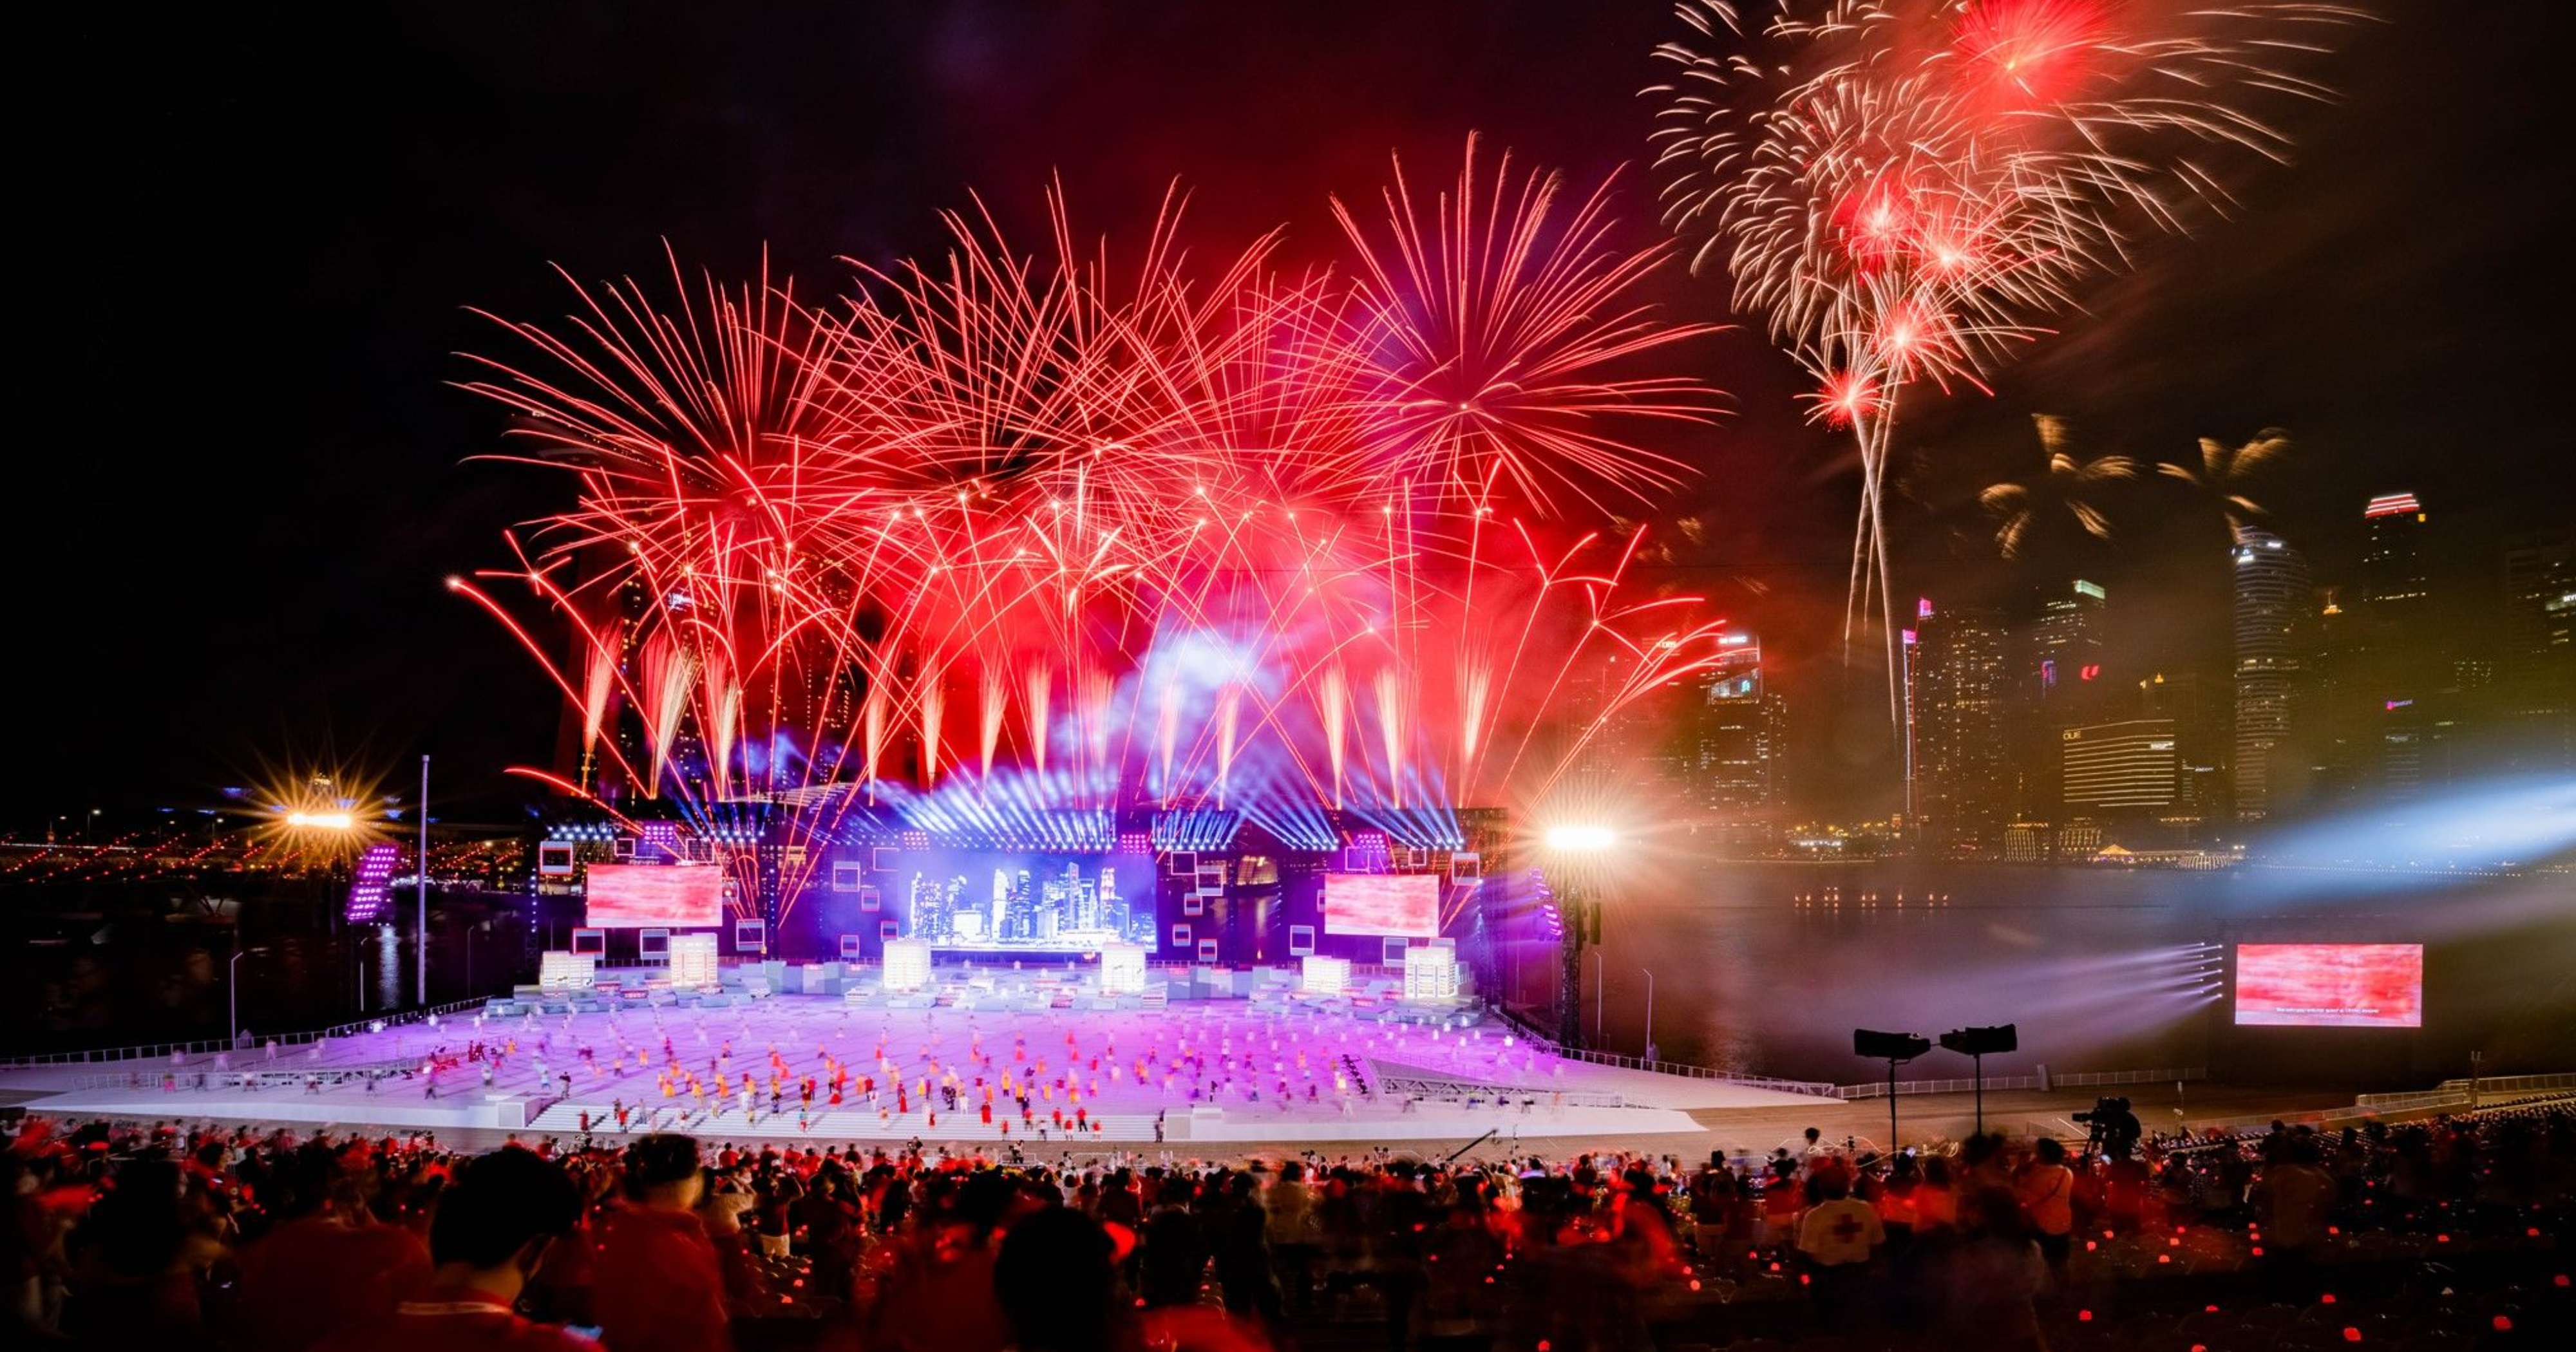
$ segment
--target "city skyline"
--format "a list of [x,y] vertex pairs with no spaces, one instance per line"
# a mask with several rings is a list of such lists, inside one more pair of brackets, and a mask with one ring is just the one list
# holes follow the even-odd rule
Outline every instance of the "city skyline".
[[[0,794],[16,1080],[56,1109],[204,1090],[200,1114],[594,1137],[716,1126],[716,1102],[786,1139],[787,1042],[758,1111],[760,1030],[818,1025],[794,1131],[809,1139],[1214,1142],[1304,1122],[1457,1144],[1503,1105],[1543,1138],[1718,1136],[1706,1097],[1813,1097],[1845,1146],[2081,1132],[2131,1092],[2148,1124],[2293,1110],[2317,1087],[2363,1095],[2566,1070],[2576,836],[2576,466],[2556,392],[2571,338],[2540,298],[2569,289],[2567,140],[2547,111],[2576,7],[2043,0],[1322,0],[1302,6],[864,0],[725,9],[667,0],[179,13],[124,30],[65,14],[84,121],[31,141],[38,408],[77,431],[38,454],[11,533],[24,770]],[[1983,1071],[1962,1129],[1898,1080]],[[96,1207],[69,1238],[94,1247],[146,1213]]]
[[[495,420],[440,391],[456,306],[532,295],[547,255],[586,275],[645,264],[655,245],[641,234],[528,226],[523,185],[459,203],[473,262],[396,289],[390,315],[438,337],[359,381],[371,401],[424,410],[399,459],[348,465],[354,495],[309,472],[281,484],[153,483],[130,494],[126,541],[89,578],[130,610],[166,597],[166,650],[121,633],[94,633],[95,682],[119,717],[39,730],[39,773],[24,780],[8,822],[22,836],[56,814],[206,803],[266,747],[336,742],[399,759],[415,744],[432,746],[467,812],[504,818],[514,809],[501,765],[541,756],[555,722],[548,691],[436,585],[447,573],[488,561],[489,522],[517,515],[530,487],[506,469],[462,463],[496,443]],[[2329,576],[2355,582],[2364,538],[2345,524],[2368,497],[2415,490],[2441,529],[2475,542],[2549,525],[2550,492],[2477,492],[2461,456],[2419,456],[2423,424],[2372,416],[2365,436],[2326,389],[2367,408],[2368,360],[2187,368],[2158,341],[2188,309],[2153,292],[2193,278],[2222,314],[2292,294],[2313,310],[2348,304],[2327,274],[2262,264],[2333,241],[2343,215],[2317,203],[2321,185],[2366,201],[2425,171],[2434,147],[2386,132],[2401,107],[2374,74],[2408,62],[2493,56],[2473,25],[2434,24],[2402,7],[2387,28],[2356,34],[2348,108],[2301,118],[2298,162],[2250,188],[2245,219],[2206,226],[2211,238],[2151,247],[2137,276],[2106,282],[2099,315],[2043,343],[1982,394],[1938,401],[1900,450],[1896,594],[2004,606],[2077,576],[2098,580],[2128,607],[2124,642],[2198,657],[2166,666],[2210,674],[2226,647],[2206,548],[2153,485],[2123,487],[2111,503],[2117,538],[2004,567],[1981,550],[1965,487],[2024,444],[2031,412],[2066,412],[2091,449],[2153,459],[2182,454],[2194,434],[2236,439],[2275,421],[2294,432],[2300,458],[2262,491],[2277,528]],[[1706,585],[1719,612],[1764,634],[1771,692],[1790,707],[1788,799],[1886,806],[1900,781],[1884,713],[1871,730],[1873,665],[1840,666],[1836,510],[1849,480],[1830,471],[1825,438],[1784,417],[1784,369],[1750,343],[1725,342],[1709,362],[1740,408],[1727,428],[1677,444],[1711,469],[1669,512],[1699,525],[1639,567],[1649,581]],[[1439,90],[1439,115],[1400,126],[1361,119],[1293,161],[1301,187],[1358,191],[1366,165],[1391,148],[1425,156],[1463,127],[1579,172],[1630,159],[1643,112],[1624,104],[1643,42],[1667,31],[1656,4],[1618,13],[1579,39],[1548,30],[1536,10]],[[1094,188],[1067,140],[1009,153],[970,147],[955,170],[918,171],[854,233],[820,174],[777,214],[701,193],[665,226],[691,247],[733,258],[765,236],[800,273],[849,248],[883,258],[923,235],[932,207],[959,202],[958,180],[992,181],[1002,211],[1024,219],[1041,164],[1053,159],[1074,192],[1118,212],[1160,190],[1120,171]],[[181,512],[204,501],[311,542],[306,554],[356,551],[359,567],[288,603],[191,603],[168,583],[185,559],[224,552]],[[1320,235],[1311,213],[1283,212],[1204,140],[1160,137],[1218,224],[1290,213],[1302,239]],[[1477,77],[1524,66],[1541,55],[1590,63],[1583,94],[1522,113],[1486,95]],[[2515,438],[2472,434],[2487,474],[2546,488],[2562,463]],[[2423,548],[2436,594],[2473,596],[2457,579],[2495,575],[2500,563],[2434,538]],[[1659,296],[1680,318],[1728,318],[1719,288],[1670,278]],[[67,478],[48,495],[77,507],[37,526],[101,539],[82,480]],[[410,165],[436,161],[446,133],[379,111]],[[2110,390],[2084,363],[2151,355],[2140,391]],[[2544,352],[2517,346],[2509,359],[2462,374],[2513,389],[2510,372]],[[472,720],[432,718],[457,686],[487,693]],[[1076,105],[1097,126],[1123,126],[1134,110],[1114,99]],[[1649,234],[1648,185],[1631,177],[1625,227]],[[934,16],[900,39],[933,51],[956,36]],[[306,307],[333,293],[290,268],[285,296]],[[801,129],[787,143],[837,164],[853,156]],[[76,345],[65,358],[76,380],[96,380],[95,347]],[[2284,324],[2247,350],[2268,352],[2321,326]],[[764,126],[779,116],[758,94],[726,90]],[[160,668],[170,658],[207,667],[211,677],[173,682]],[[2353,147],[2403,147],[2393,166],[2357,163]],[[1340,69],[1296,30],[1282,33],[1300,58]],[[34,597],[34,623],[64,623],[51,590]],[[2364,295],[2411,294],[2404,285],[2365,271]],[[2475,416],[2511,420],[2512,403],[2468,399]],[[2463,628],[2522,623],[2499,610],[2493,618],[2448,612]],[[792,161],[751,175],[771,184],[806,178]],[[2481,268],[2455,245],[2427,267]],[[261,126],[284,111],[255,103],[237,115]],[[463,54],[506,70],[508,47]],[[1164,50],[1194,50],[1187,29],[1164,35]],[[148,766],[149,797],[119,793]],[[434,678],[419,672],[425,650],[450,666]],[[2503,196],[2511,177],[2463,185]],[[1417,41],[1442,31],[1424,18],[1407,26]],[[983,40],[1009,45],[1029,36],[1004,30]],[[307,464],[333,440],[293,450]]]

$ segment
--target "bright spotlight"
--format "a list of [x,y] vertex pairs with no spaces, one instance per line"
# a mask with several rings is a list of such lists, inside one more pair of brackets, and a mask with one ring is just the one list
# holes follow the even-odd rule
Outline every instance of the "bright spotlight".
[[1544,837],[1545,846],[1550,850],[1561,852],[1596,852],[1611,848],[1617,841],[1616,833],[1609,827],[1597,825],[1560,825],[1547,828]]
[[353,815],[347,812],[322,812],[312,813],[297,811],[288,814],[286,821],[290,827],[335,830],[349,830],[356,824]]

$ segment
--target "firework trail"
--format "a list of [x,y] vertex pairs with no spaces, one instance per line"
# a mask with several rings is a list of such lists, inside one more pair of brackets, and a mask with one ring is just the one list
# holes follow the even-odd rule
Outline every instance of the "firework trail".
[[[1614,249],[1605,187],[1581,196],[1469,144],[1455,184],[1421,191],[1398,168],[1376,214],[1332,204],[1352,261],[1341,270],[1284,267],[1277,235],[1204,263],[1183,248],[1177,193],[1136,250],[1081,243],[1059,191],[1038,249],[1014,242],[983,207],[951,215],[944,256],[857,274],[847,292],[812,304],[766,278],[738,287],[688,279],[582,287],[561,325],[504,324],[528,355],[488,360],[468,387],[516,413],[512,456],[571,474],[576,502],[509,537],[518,564],[458,584],[537,655],[582,721],[585,770],[569,790],[603,800],[666,797],[705,827],[784,830],[792,844],[832,837],[850,812],[959,794],[985,808],[1227,805],[1248,812],[1538,801],[1619,709],[1716,662],[1718,629],[1687,598],[1630,596],[1639,541],[1555,528],[1567,517],[1670,487],[1687,467],[1638,438],[1713,414],[1714,390],[1652,367],[1704,327],[1659,322],[1636,294],[1669,249]],[[521,588],[570,631],[568,652],[538,637],[505,597]]]
[[2120,456],[2104,456],[2087,461],[2078,459],[2069,448],[2068,427],[2063,419],[2044,414],[2032,416],[2045,458],[2041,475],[2029,483],[2007,482],[1992,485],[1980,493],[1979,504],[1998,519],[1997,546],[2006,559],[2017,557],[2027,536],[2047,518],[2062,513],[2093,539],[2108,539],[2113,531],[2108,517],[2094,499],[2094,490],[2103,484],[2132,480],[2138,475],[2134,460]]
[[2285,98],[2324,98],[2325,90],[2292,71],[2359,11],[2304,3],[2215,9],[2139,0],[1781,0],[1752,19],[1724,0],[1690,0],[1679,11],[1696,36],[1657,49],[1676,76],[1647,92],[1664,100],[1656,138],[1669,226],[1694,241],[1693,267],[1727,271],[1737,309],[1762,316],[1771,334],[1816,380],[1813,417],[1854,437],[1862,472],[1846,632],[1876,604],[1888,657],[1891,722],[1897,718],[1894,615],[1882,508],[1891,438],[1909,385],[1971,386],[2072,302],[2083,279],[2122,264],[2137,233],[2185,229],[2194,210],[2228,207],[2220,170],[2236,161],[2283,159],[2288,139],[2252,110]]
[[2253,476],[2288,454],[2291,446],[2290,434],[2280,428],[2266,428],[2253,439],[2233,449],[2212,438],[2199,438],[2200,465],[2167,462],[2157,465],[2158,474],[2183,481],[2216,504],[2233,537],[2266,513],[2250,495]]

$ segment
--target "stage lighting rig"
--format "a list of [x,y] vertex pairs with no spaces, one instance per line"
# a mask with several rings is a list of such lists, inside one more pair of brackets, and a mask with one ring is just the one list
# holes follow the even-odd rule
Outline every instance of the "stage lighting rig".
[[1888,1064],[1888,1098],[1890,1122],[1890,1138],[1885,1147],[1890,1151],[1897,1149],[1897,1094],[1896,1067],[1928,1052],[1934,1044],[1931,1040],[1909,1032],[1890,1032],[1856,1029],[1853,1035],[1854,1054],[1859,1057],[1886,1060]]
[[2007,1024],[1998,1026],[1971,1027],[1949,1031],[1940,1036],[1939,1044],[1943,1049],[1971,1057],[1974,1064],[1974,1083],[1976,1130],[1982,1135],[1982,1056],[1989,1053],[2002,1054],[2017,1050],[2017,1025]]

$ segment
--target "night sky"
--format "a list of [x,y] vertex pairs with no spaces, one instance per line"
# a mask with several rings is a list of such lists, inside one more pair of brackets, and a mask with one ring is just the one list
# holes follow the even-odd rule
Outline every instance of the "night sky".
[[[329,755],[401,767],[431,751],[455,816],[506,816],[499,767],[548,757],[556,698],[514,643],[439,585],[445,574],[503,562],[499,531],[560,504],[566,480],[469,458],[497,448],[502,414],[445,384],[468,374],[456,351],[504,346],[467,305],[533,320],[561,315],[567,298],[549,263],[586,278],[660,270],[665,239],[690,266],[748,274],[762,251],[810,290],[940,245],[938,212],[982,191],[1007,223],[1032,230],[1047,175],[1060,171],[1085,229],[1138,236],[1173,177],[1194,189],[1189,236],[1221,251],[1284,222],[1292,256],[1334,247],[1326,195],[1373,196],[1392,150],[1426,180],[1448,179],[1470,130],[1587,185],[1626,161],[1622,212],[1637,243],[1658,238],[1646,152],[1653,43],[1683,34],[1664,0],[1344,4],[938,3],[741,6],[606,1],[355,5],[316,21],[263,7],[185,7],[162,16],[89,8],[31,61],[83,95],[22,126],[22,397],[35,406],[6,542],[19,584],[10,681],[32,753],[8,779],[0,830],[30,832],[50,813],[204,803],[270,764]],[[2236,212],[2143,248],[2138,274],[2101,284],[1985,396],[1955,397],[1905,430],[1900,593],[2005,598],[2078,569],[2111,585],[2124,664],[2222,656],[2219,527],[2148,489],[2113,501],[2118,546],[2008,569],[1992,561],[1974,491],[2037,458],[2031,412],[2073,417],[2083,451],[2179,459],[2198,437],[2289,427],[2303,449],[2264,496],[2328,580],[2350,567],[2364,498],[2411,488],[2434,512],[2436,568],[2469,644],[2492,615],[2499,534],[2576,517],[2567,417],[2570,168],[2561,100],[2568,19],[2558,3],[2392,4],[2325,71],[2344,103],[2288,110],[2298,162],[2247,180]],[[1701,516],[1711,540],[1665,578],[1762,627],[1793,702],[1809,791],[1879,783],[1876,672],[1842,675],[1834,642],[1854,481],[1830,437],[1799,423],[1794,372],[1753,333],[1734,332],[1696,350],[1738,410],[1721,428],[1669,442],[1707,474],[1668,514]],[[1657,288],[1676,319],[1726,320],[1724,281],[1673,273]]]

